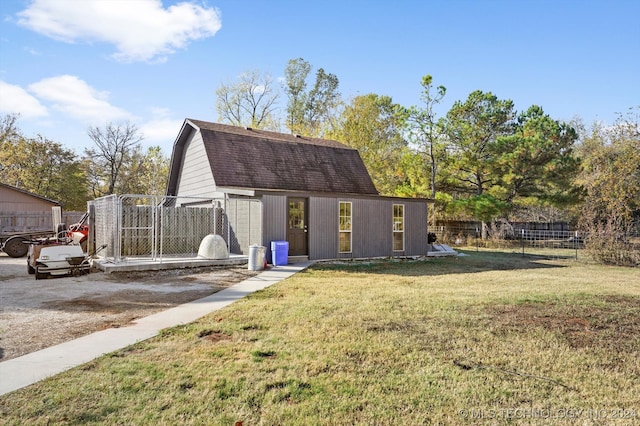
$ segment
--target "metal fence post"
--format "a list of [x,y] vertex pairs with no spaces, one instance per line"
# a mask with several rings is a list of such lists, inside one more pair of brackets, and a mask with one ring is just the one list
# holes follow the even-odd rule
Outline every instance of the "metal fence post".
[[115,223],[116,223],[114,235],[114,251],[115,263],[119,263],[121,260],[121,252],[122,230],[122,197],[116,197],[116,204],[115,213],[116,217]]
[[151,205],[152,218],[151,225],[151,255],[153,259],[159,258],[161,263],[163,257],[162,234],[162,229],[161,225],[162,217],[162,208],[158,201],[158,197],[154,195],[148,198]]

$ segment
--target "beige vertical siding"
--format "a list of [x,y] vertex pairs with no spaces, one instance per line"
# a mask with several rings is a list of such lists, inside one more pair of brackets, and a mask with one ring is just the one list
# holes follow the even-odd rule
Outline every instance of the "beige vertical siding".
[[35,197],[31,196],[28,194],[13,190],[9,188],[0,187],[0,212],[41,212],[46,211],[50,212],[52,206],[56,206],[57,204]]
[[353,215],[353,245],[354,257],[366,257],[389,256],[393,255],[392,248],[392,203],[386,199],[355,199],[353,203],[352,213]]
[[427,202],[412,201],[405,203],[405,253],[407,256],[420,255],[426,255],[429,247],[427,240]]
[[[309,255],[311,259],[333,259],[338,257],[338,231],[339,227],[338,208],[338,199],[329,197],[311,197],[309,201]],[[348,200],[339,200],[343,202]]]
[[227,219],[229,222],[231,233],[229,244],[231,253],[240,254],[249,254],[249,245],[256,244],[260,244],[263,227],[262,219],[263,217],[263,207],[260,199],[250,198],[230,198],[227,203]]
[[[428,247],[427,242],[427,207],[424,201],[383,198],[336,196],[309,196],[309,259],[365,258],[370,257],[426,255]],[[263,242],[269,253],[271,241],[286,240],[287,214],[287,194],[280,195],[266,195],[262,196],[263,206]],[[339,205],[341,201],[352,202],[352,253],[339,253],[338,245],[339,235]],[[405,250],[401,252],[393,252],[393,204],[403,204],[405,208]]]
[[[383,256],[425,255],[428,249],[426,224],[427,220],[427,213],[426,202],[380,198],[322,197],[310,197],[309,239],[310,243],[310,259],[358,258],[377,257]],[[352,253],[338,253],[338,206],[341,201],[352,202]],[[405,208],[405,250],[401,252],[393,252],[393,204],[403,204]]]
[[272,263],[271,251],[270,249],[272,241],[282,241],[286,240],[287,224],[287,195],[265,195],[262,197],[263,207],[263,232],[262,243],[267,249],[267,260]]

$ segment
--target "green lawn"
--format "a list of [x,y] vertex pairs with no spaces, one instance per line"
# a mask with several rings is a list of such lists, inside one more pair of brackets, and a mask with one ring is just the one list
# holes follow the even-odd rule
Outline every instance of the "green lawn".
[[510,253],[469,251],[466,257],[422,260],[321,264],[191,324],[167,330],[161,336],[110,355],[20,391],[0,397],[0,421],[9,424],[197,424],[242,425],[381,424],[594,424],[631,424],[640,420],[640,269],[599,266],[573,260],[539,260]]

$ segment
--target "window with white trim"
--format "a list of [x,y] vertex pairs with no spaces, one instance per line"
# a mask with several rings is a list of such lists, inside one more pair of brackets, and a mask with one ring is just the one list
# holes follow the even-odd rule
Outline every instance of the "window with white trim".
[[352,250],[352,202],[339,201],[339,253],[350,253]]
[[393,204],[393,251],[404,251],[404,204]]

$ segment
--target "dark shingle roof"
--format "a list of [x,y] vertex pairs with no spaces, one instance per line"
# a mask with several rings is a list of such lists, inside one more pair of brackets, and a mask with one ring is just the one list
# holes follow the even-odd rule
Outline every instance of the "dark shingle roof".
[[302,137],[286,134],[219,124],[189,119],[188,121],[200,129],[215,181],[217,186],[230,187],[295,191],[367,194],[378,194],[376,189],[357,150],[336,141]]

